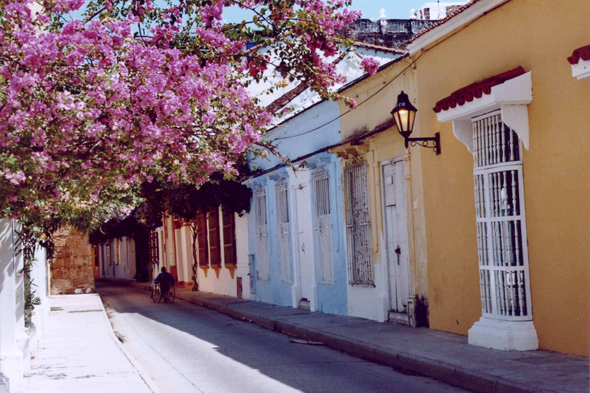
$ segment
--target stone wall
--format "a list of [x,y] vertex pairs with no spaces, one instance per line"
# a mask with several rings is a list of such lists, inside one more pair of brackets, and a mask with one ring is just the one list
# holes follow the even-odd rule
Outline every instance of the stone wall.
[[79,288],[85,291],[89,288],[94,288],[94,282],[91,251],[91,246],[88,239],[88,235],[80,232],[73,228],[69,227],[65,227],[59,229],[54,236],[54,241],[56,249],[54,258],[50,261],[51,277],[51,295],[74,293],[75,289]]
[[376,20],[366,19],[359,19],[348,25],[345,30],[340,33],[355,40],[370,44],[383,46],[406,50],[405,42],[424,29],[439,21],[435,20],[401,19],[380,19]]

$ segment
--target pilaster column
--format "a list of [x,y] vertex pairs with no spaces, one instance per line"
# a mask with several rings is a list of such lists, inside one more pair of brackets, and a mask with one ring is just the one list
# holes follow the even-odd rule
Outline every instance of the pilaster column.
[[[17,326],[17,318],[20,319],[17,310],[17,267],[15,255],[15,248],[16,234],[14,231],[14,221],[3,218],[0,222],[0,374],[3,374],[8,380],[10,393],[19,393],[23,392],[23,354],[17,345],[17,334],[22,331],[22,327]],[[23,296],[21,295],[20,299],[22,308],[22,302]]]

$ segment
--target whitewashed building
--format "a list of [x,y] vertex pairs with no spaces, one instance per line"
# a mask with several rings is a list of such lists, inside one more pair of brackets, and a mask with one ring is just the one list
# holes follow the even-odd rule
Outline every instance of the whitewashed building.
[[25,279],[23,271],[24,264],[23,255],[17,251],[17,232],[19,224],[13,220],[4,219],[0,221],[0,392],[13,393],[24,393],[24,375],[30,372],[31,351],[35,350],[50,310],[48,299],[48,274],[45,250],[41,248],[37,249],[34,262],[30,273],[36,288],[35,296],[40,298],[41,304],[35,307],[34,313],[29,323],[25,324],[25,306],[24,291]]

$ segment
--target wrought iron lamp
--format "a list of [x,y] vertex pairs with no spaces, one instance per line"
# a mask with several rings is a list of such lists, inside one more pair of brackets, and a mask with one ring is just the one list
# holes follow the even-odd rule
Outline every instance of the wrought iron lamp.
[[409,138],[413,130],[417,110],[410,102],[407,94],[402,91],[398,96],[397,102],[391,113],[394,119],[399,132],[404,139],[406,148],[410,145],[414,146],[418,145],[423,147],[432,148],[437,155],[441,153],[440,140],[440,134],[437,132],[434,137],[416,138]]

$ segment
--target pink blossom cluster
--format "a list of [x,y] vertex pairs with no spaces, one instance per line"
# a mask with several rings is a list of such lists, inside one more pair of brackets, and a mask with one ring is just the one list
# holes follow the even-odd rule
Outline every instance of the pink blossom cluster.
[[[58,30],[49,26],[56,14],[81,9],[85,0],[41,0],[44,10],[33,14],[33,0],[0,0],[0,117],[0,216],[30,211],[54,213],[65,204],[80,206],[105,204],[148,181],[202,184],[215,170],[234,174],[236,159],[260,141],[272,118],[246,90],[246,81],[252,77],[259,78],[272,61],[269,55],[245,50],[246,38],[229,35],[221,22],[224,7],[235,5],[245,8],[274,3],[268,23],[277,23],[275,41],[286,42],[289,71],[324,95],[335,82],[342,81],[334,66],[317,52],[331,57],[339,53],[337,31],[359,16],[357,12],[338,11],[344,1],[298,0],[295,8],[268,0],[227,1],[212,0],[198,10],[196,5],[171,6],[162,12],[164,22],[151,27],[151,37],[138,39],[134,35],[136,27],[155,6],[151,1],[133,2],[135,9],[124,18],[95,18],[85,23],[79,20],[69,21]],[[190,32],[199,51],[181,50],[170,43],[183,28],[183,14],[197,10],[197,24]],[[106,2],[105,12],[110,13],[118,2]]]
[[374,75],[377,71],[380,65],[379,61],[371,57],[364,57],[361,62],[361,66],[363,70],[371,75]]

